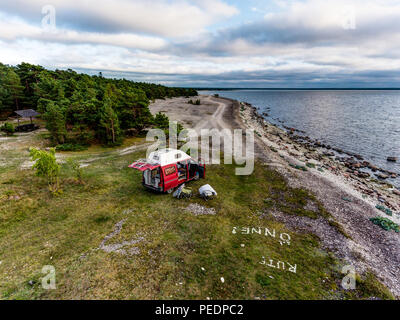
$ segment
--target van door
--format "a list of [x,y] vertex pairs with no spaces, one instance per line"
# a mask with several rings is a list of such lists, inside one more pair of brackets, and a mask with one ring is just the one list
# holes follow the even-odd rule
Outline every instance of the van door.
[[188,180],[188,168],[187,161],[182,161],[184,162],[178,162],[177,164],[178,174],[178,178],[179,182],[185,181]]
[[174,165],[169,165],[162,168],[163,172],[164,182],[164,191],[166,191],[177,186],[178,184],[178,171],[175,163]]
[[199,167],[198,163],[193,159],[189,159],[188,164],[189,162],[189,179],[193,179],[198,171],[198,167]]

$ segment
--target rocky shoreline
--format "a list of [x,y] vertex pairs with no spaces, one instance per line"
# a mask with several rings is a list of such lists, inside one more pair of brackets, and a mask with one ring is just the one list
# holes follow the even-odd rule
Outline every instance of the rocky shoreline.
[[[360,193],[361,197],[370,203],[374,203],[377,208],[383,205],[393,213],[392,216],[398,223],[400,220],[400,190],[385,180],[399,177],[396,173],[378,167],[367,161],[360,155],[337,148],[331,146],[310,138],[302,131],[285,126],[281,128],[265,119],[268,114],[260,114],[257,108],[246,102],[240,102],[240,113],[242,120],[250,127],[254,128],[257,136],[270,143],[270,147],[273,152],[279,153],[283,151],[287,152],[287,155],[301,163],[295,163],[286,157],[290,166],[304,171],[314,169],[318,171],[322,174],[327,171],[341,178],[356,191]],[[285,158],[285,155],[280,154],[281,158]]]
[[[238,113],[243,128],[254,130],[257,152],[266,166],[273,167],[286,178],[290,187],[307,189],[313,193],[331,215],[329,219],[312,219],[303,216],[283,214],[277,210],[269,210],[264,213],[265,217],[271,217],[285,224],[290,230],[314,234],[320,239],[322,248],[330,252],[347,264],[354,266],[358,275],[371,271],[383,282],[396,297],[400,299],[400,235],[397,231],[400,224],[400,199],[399,190],[381,179],[362,173],[375,168],[357,155],[349,154],[341,156],[327,146],[310,139],[298,138],[294,128],[281,128],[269,122],[251,104],[239,102]],[[378,226],[374,223],[382,219],[387,224]],[[389,224],[395,227],[395,231],[390,231]]]

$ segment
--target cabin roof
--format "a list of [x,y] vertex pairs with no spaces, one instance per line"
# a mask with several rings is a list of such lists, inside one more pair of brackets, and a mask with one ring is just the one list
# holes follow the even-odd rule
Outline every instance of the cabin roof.
[[41,114],[32,109],[26,109],[24,110],[17,110],[14,112],[20,116],[20,117],[25,118],[35,117]]
[[150,153],[150,154],[147,160],[148,163],[155,165],[159,165],[163,166],[182,161],[184,161],[192,158],[184,152],[176,149],[166,148],[167,149],[163,149]]

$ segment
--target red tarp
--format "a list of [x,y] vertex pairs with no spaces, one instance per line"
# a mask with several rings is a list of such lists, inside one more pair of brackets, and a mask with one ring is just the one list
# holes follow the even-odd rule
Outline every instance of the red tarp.
[[129,168],[133,168],[141,171],[150,170],[152,170],[158,167],[158,165],[152,165],[148,163],[142,162],[136,162],[129,165]]

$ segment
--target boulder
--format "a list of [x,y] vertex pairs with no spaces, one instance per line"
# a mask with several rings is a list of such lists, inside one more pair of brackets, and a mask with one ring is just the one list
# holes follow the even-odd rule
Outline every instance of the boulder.
[[388,156],[387,161],[392,162],[397,162],[398,160],[398,158],[396,157],[389,157]]

